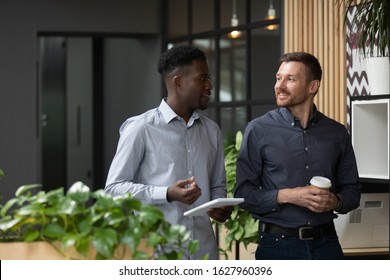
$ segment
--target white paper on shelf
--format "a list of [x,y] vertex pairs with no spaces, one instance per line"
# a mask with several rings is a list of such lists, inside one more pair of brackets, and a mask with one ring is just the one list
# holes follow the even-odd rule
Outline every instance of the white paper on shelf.
[[209,210],[210,209],[215,208],[219,208],[225,206],[232,206],[244,202],[244,198],[218,198],[203,204],[185,212],[183,216],[205,216]]

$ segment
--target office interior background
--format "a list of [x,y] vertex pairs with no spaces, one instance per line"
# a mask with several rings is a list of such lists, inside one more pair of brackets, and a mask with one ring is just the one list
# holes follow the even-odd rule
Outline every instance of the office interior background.
[[[165,94],[163,83],[157,71],[157,61],[162,51],[171,45],[192,44],[204,50],[208,59],[213,83],[212,98],[208,111],[203,112],[219,124],[227,141],[239,130],[243,131],[247,122],[275,107],[273,88],[279,57],[288,51],[307,51],[317,56],[323,68],[324,74],[321,88],[315,102],[320,111],[349,127],[350,99],[347,92],[347,56],[343,9],[327,0],[116,0],[0,0],[0,167],[6,174],[0,181],[0,191],[3,201],[13,197],[17,187],[24,184],[41,183],[46,190],[69,186],[76,181],[82,181],[94,189],[103,188],[110,163],[114,155],[119,136],[118,129],[125,119],[157,106]],[[389,167],[387,162],[387,177],[369,181],[363,190],[368,193],[388,193]],[[231,31],[239,31],[239,37],[232,36]],[[388,225],[387,221],[387,248],[388,244]],[[384,203],[388,206],[388,196]]]

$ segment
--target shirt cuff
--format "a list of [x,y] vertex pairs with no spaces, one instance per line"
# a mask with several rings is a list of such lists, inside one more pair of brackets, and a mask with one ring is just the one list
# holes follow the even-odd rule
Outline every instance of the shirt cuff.
[[167,201],[167,193],[168,187],[155,187],[153,193],[153,199],[155,204],[159,204],[166,203]]

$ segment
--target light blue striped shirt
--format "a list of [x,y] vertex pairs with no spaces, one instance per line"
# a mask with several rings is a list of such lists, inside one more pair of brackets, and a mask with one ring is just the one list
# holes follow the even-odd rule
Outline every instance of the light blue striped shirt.
[[[120,195],[129,192],[142,202],[159,207],[165,215],[166,220],[173,224],[185,225],[192,234],[192,238],[199,241],[200,247],[195,256],[189,258],[199,259],[209,252],[209,259],[218,259],[218,250],[214,234],[209,217],[184,217],[183,212],[216,198],[226,197],[226,177],[224,163],[224,151],[222,134],[217,124],[213,121],[195,111],[187,123],[172,110],[163,99],[159,107],[148,111],[140,115],[127,119],[120,128],[120,137],[116,153],[110,168],[106,184],[105,191],[113,195]],[[192,205],[188,205],[175,201],[171,203],[167,201],[167,188],[180,180],[189,178],[195,176],[195,180],[202,192],[201,197]]]

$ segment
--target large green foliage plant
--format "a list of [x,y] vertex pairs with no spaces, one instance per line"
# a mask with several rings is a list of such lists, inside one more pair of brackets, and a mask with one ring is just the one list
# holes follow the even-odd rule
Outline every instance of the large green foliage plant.
[[[133,259],[181,259],[186,249],[195,253],[198,243],[190,240],[190,236],[185,227],[178,225],[171,225],[165,220],[162,212],[156,207],[144,204],[133,198],[129,194],[115,197],[107,194],[102,190],[92,192],[89,187],[80,182],[75,182],[67,192],[60,188],[46,192],[39,189],[40,185],[27,185],[19,187],[16,192],[15,197],[7,201],[0,209],[0,242],[10,242],[21,241],[25,242],[44,241],[51,243],[66,259],[65,249],[72,246],[83,256],[87,256],[90,251],[90,246],[93,246],[96,252],[94,259],[114,259],[118,257],[114,253],[116,248],[120,245],[126,245],[131,249]],[[146,241],[148,246],[159,252],[158,256],[149,254],[140,248],[141,241]]]

